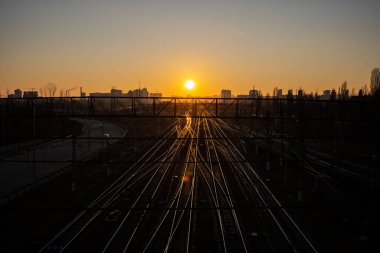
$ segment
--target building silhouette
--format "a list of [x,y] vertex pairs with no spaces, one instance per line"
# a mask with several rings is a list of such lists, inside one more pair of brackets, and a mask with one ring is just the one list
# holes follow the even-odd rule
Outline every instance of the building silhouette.
[[112,88],[114,89],[111,89],[111,97],[118,97],[123,95],[122,90],[116,89]]
[[286,97],[288,99],[293,99],[293,90],[291,89],[289,89]]
[[156,92],[154,93],[149,93],[149,97],[162,98],[162,93]]
[[23,98],[37,98],[38,96],[38,92],[36,91],[24,91]]
[[221,98],[231,98],[232,97],[231,90],[227,90],[223,89],[222,91],[221,89]]
[[331,91],[329,90],[324,90],[323,93],[322,97],[321,95],[321,100],[329,100],[331,96]]
[[302,89],[299,89],[297,93],[297,98],[300,98],[304,97],[305,94],[304,93]]
[[17,89],[13,92],[16,92],[14,94],[15,98],[22,98],[22,91],[19,89]]
[[259,94],[258,90],[250,90],[249,93],[249,98],[258,98]]
[[278,89],[277,92],[277,98],[283,98],[282,91],[282,89]]

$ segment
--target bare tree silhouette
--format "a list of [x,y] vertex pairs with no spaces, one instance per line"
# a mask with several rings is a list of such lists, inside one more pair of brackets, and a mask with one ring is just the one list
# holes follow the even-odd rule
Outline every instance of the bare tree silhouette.
[[57,88],[56,84],[52,82],[48,82],[46,85],[46,88],[47,96],[51,97],[55,97],[54,96],[57,90]]
[[38,96],[42,97],[46,97],[47,95],[46,87],[42,87],[40,88],[39,89],[39,93],[40,95]]
[[10,94],[11,94],[10,89],[11,88],[7,87],[5,89],[5,94],[7,98]]
[[380,96],[380,69],[378,68],[374,68],[371,73],[371,79],[370,88],[372,96]]
[[339,90],[338,94],[339,94],[341,99],[347,99],[349,96],[349,91],[347,81],[344,81],[339,88]]

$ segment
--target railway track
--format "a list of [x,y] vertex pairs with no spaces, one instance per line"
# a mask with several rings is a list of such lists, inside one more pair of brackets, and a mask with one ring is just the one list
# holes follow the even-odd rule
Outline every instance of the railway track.
[[[153,144],[140,158],[137,162],[130,167],[89,205],[51,239],[42,246],[39,252],[80,252],[87,250],[94,252],[195,252],[203,251],[222,252],[252,252],[258,249],[253,240],[250,231],[259,231],[263,235],[261,244],[266,244],[261,249],[276,251],[275,241],[282,241],[281,246],[286,245],[288,250],[283,252],[317,252],[305,234],[283,207],[254,169],[246,160],[242,152],[242,143],[231,140],[228,135],[233,128],[221,120],[206,117],[197,119],[188,117],[178,121],[167,130],[162,139]],[[240,210],[241,205],[263,207],[264,211],[249,215]],[[104,210],[113,210],[118,216],[113,223],[108,222],[110,214]],[[269,240],[269,227],[276,228],[278,237]],[[93,249],[87,242],[94,238],[98,238]],[[238,161],[231,164],[225,161]]]

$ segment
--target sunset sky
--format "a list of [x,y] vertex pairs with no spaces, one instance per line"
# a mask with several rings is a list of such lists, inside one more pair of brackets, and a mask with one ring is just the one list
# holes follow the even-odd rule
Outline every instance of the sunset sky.
[[[233,94],[246,94],[254,86],[264,92],[271,92],[276,85],[285,89],[302,87],[310,92],[318,90],[320,94],[324,89],[336,87],[347,79],[349,88],[359,88],[369,81],[371,69],[380,66],[380,0],[176,0],[0,0],[0,91],[3,95],[6,87],[23,89],[33,87],[37,89],[50,81],[56,83],[59,90],[82,86],[86,92],[107,91],[114,87],[127,91],[138,87],[139,82],[151,92],[160,91],[166,96],[177,95],[186,95],[183,85],[186,80],[193,79],[197,86],[190,94],[201,96],[219,94],[221,89],[231,89]],[[71,94],[78,95],[78,91]]]

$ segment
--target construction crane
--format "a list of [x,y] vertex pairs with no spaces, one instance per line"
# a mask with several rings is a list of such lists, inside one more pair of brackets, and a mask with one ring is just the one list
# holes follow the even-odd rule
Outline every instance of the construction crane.
[[76,87],[69,89],[65,91],[65,96],[68,97],[70,96],[70,91],[75,90],[78,88]]

